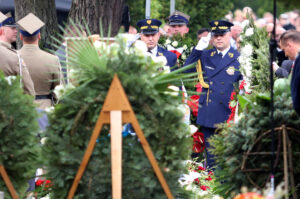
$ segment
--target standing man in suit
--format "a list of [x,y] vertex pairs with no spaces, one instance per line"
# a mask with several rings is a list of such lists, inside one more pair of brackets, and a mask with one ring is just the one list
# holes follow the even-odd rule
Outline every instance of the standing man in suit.
[[291,92],[293,103],[294,108],[298,114],[299,116],[300,114],[300,32],[294,30],[290,30],[286,32],[281,35],[280,40],[280,45],[285,54],[289,59],[294,60],[294,63],[292,67],[291,89]]
[[58,57],[48,53],[44,51],[39,48],[40,32],[40,28],[45,25],[41,20],[31,13],[26,16],[17,22],[20,27],[21,37],[20,37],[23,42],[23,46],[19,51],[22,57],[27,65],[29,72],[34,83],[35,91],[36,91],[35,102],[38,104],[39,108],[44,109],[53,105],[53,101],[52,101],[55,96],[53,94],[53,89],[58,85],[62,83],[60,72],[60,66]]
[[[24,62],[20,57],[17,51],[13,50],[10,45],[6,44],[8,45],[0,45],[0,70],[2,70],[3,71],[5,76],[13,76],[20,75],[22,85],[25,93],[35,96],[34,85],[28,70]],[[4,14],[0,12],[0,22],[1,26],[3,25],[3,22],[5,22],[7,18]],[[0,28],[2,32],[3,31],[3,27]]]
[[17,33],[18,33],[16,26],[17,28],[17,26],[14,19],[9,12],[8,14],[7,12],[6,17],[7,17],[0,25],[0,45],[5,47],[8,48],[12,49],[12,43],[15,42],[16,42]]
[[[231,35],[230,28],[233,24],[229,22],[221,20],[210,21],[211,33],[206,37],[202,37],[186,61],[185,66],[196,62],[197,64],[196,68],[190,71],[198,71],[199,75],[199,79],[202,86],[202,93],[199,99],[199,109],[196,123],[201,126],[201,129],[204,134],[205,144],[207,151],[207,166],[210,168],[214,167],[213,155],[209,151],[211,147],[208,140],[211,136],[215,134],[217,124],[227,121],[230,114],[229,104],[231,93],[234,89],[234,84],[242,80],[242,76],[239,70],[240,65],[237,59],[240,54],[230,46]],[[214,48],[205,51],[209,44],[211,38]]]
[[144,19],[139,21],[138,21],[137,25],[140,29],[141,30],[141,34],[140,36],[142,41],[146,43],[148,50],[148,52],[155,56],[164,56],[167,60],[167,66],[172,67],[176,65],[177,58],[175,54],[159,46],[158,45],[158,41],[160,37],[159,28],[160,24],[161,26],[161,21],[160,21],[156,19]]

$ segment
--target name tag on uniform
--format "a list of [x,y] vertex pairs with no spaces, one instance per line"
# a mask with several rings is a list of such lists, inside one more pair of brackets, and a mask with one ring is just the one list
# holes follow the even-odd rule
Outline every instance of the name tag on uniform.
[[204,67],[211,70],[215,70],[216,69],[210,66],[206,66]]

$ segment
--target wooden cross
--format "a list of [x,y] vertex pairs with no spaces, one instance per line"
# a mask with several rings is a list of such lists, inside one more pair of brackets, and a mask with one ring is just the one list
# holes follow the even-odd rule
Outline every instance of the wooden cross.
[[119,79],[117,75],[115,75],[112,82],[97,121],[82,161],[72,185],[67,198],[72,199],[75,193],[79,182],[84,172],[94,148],[98,137],[102,128],[103,124],[110,124],[111,128],[111,156],[112,188],[112,199],[122,199],[122,123],[131,123],[149,160],[158,179],[165,193],[169,199],[173,199],[174,198],[159,167],[157,162],[145,137],[140,127],[136,117],[127,97]]

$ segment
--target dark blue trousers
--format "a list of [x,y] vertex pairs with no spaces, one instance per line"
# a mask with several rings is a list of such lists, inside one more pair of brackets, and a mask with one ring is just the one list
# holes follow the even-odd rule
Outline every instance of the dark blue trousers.
[[211,169],[216,166],[214,161],[214,157],[209,151],[209,150],[211,147],[209,142],[208,141],[209,138],[213,135],[214,135],[216,128],[201,127],[202,132],[204,135],[204,139],[206,150],[206,168]]

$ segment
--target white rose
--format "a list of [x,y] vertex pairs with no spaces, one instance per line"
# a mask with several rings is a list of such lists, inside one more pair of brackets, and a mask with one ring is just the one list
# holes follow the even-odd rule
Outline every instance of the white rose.
[[185,53],[184,52],[181,56],[182,59],[185,60],[187,58]]
[[252,56],[253,48],[250,44],[246,44],[241,50],[241,54],[246,57],[248,57]]
[[104,49],[106,46],[105,42],[103,42],[96,40],[93,44],[94,46],[97,50],[102,49]]
[[57,85],[54,90],[55,91],[53,91],[58,99],[60,99],[64,93],[65,91],[65,87],[62,85]]
[[9,85],[13,84],[12,83],[12,80],[13,82],[16,78],[16,76],[9,76],[5,77],[5,78]]
[[192,134],[193,134],[197,132],[198,128],[197,127],[193,125],[189,125],[191,135]]
[[253,35],[254,31],[254,29],[252,28],[248,28],[245,33],[245,36],[249,37],[249,36]]
[[183,45],[183,49],[186,50],[187,49],[187,45],[185,45],[187,44]]
[[45,108],[45,112],[50,113],[52,113],[54,109],[54,107],[52,106]]
[[136,42],[135,40],[134,46],[135,52],[136,50],[137,54],[141,55],[145,55],[146,54],[148,50],[147,46],[143,41],[139,40],[137,40]]
[[167,63],[166,57],[162,56],[152,56],[153,61],[158,64],[162,66],[165,66]]
[[165,44],[170,44],[171,42],[171,40],[167,39],[165,42]]
[[178,42],[177,41],[173,41],[172,44],[173,47],[177,47],[178,46]]

